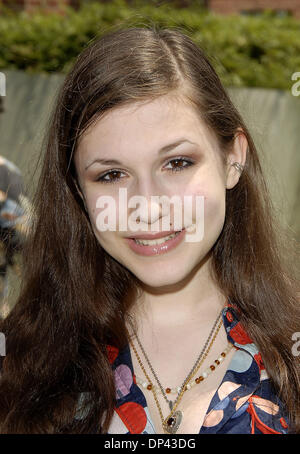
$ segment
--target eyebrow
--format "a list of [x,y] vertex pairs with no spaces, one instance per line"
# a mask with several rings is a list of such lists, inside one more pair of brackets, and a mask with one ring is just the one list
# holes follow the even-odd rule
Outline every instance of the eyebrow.
[[[186,142],[194,145],[198,145],[197,144],[187,139],[183,138],[184,139],[179,139],[174,142],[171,143],[166,145],[159,149],[158,153],[159,155],[167,153],[173,150],[173,149]],[[90,163],[85,167],[86,171],[91,165],[95,163],[99,163],[105,165],[122,165],[121,161],[115,160],[111,160],[97,158]]]

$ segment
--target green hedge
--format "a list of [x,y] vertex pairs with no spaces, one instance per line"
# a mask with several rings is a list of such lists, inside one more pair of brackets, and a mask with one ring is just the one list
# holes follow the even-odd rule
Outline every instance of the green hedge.
[[193,38],[209,55],[224,84],[228,86],[254,86],[284,89],[290,89],[293,83],[290,76],[295,72],[300,71],[300,21],[290,17],[279,18],[267,11],[260,16],[248,16],[242,15],[224,16],[206,12],[198,7],[176,9],[168,5],[156,6],[151,1],[145,6],[141,5],[136,8],[131,7],[123,0],[119,0],[103,4],[90,2],[82,5],[78,12],[66,7],[66,15],[36,13],[30,15],[24,12],[12,13],[2,7],[0,17],[0,69],[23,69],[29,72],[67,72],[77,55],[95,36],[99,36],[112,26],[121,24],[125,26],[142,26],[156,23],[166,27],[179,28]]

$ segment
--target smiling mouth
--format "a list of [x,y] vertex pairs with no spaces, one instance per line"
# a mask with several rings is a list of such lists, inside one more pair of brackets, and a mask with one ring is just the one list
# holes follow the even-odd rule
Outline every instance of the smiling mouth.
[[168,234],[163,237],[153,239],[139,238],[125,238],[126,241],[131,250],[137,254],[148,257],[164,254],[174,249],[184,240],[186,230],[184,227],[182,230],[174,232]]
[[162,244],[173,238],[178,235],[182,231],[178,231],[176,232],[171,234],[164,237],[151,240],[144,239],[140,239],[132,238],[134,240],[136,244],[140,244],[145,246],[149,246]]

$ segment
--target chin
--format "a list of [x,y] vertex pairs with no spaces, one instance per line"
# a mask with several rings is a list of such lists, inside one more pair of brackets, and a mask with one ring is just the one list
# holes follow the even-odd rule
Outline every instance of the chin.
[[189,274],[189,270],[181,266],[176,271],[176,268],[173,264],[173,267],[165,267],[161,268],[158,266],[154,269],[150,271],[142,273],[141,266],[137,269],[130,268],[130,270],[139,280],[143,285],[154,288],[162,288],[176,285],[183,281]]

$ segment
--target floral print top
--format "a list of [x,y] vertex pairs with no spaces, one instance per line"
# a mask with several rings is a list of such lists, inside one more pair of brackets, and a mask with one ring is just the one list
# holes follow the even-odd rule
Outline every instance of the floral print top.
[[[223,324],[229,341],[237,348],[223,378],[210,403],[201,428],[199,434],[288,434],[288,419],[283,405],[274,391],[269,378],[264,367],[261,355],[256,346],[248,336],[239,322],[237,309],[228,303],[222,311]],[[134,374],[129,344],[121,352],[115,347],[107,346],[108,356],[114,372],[116,387],[116,400],[115,411],[107,434],[156,434],[147,405],[146,397],[136,383],[136,379]]]

